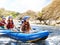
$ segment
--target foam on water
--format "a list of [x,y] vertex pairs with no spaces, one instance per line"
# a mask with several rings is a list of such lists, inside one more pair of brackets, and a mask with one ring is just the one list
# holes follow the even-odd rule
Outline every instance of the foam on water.
[[49,45],[59,45],[60,43],[60,36],[55,36],[47,38],[47,40],[49,43]]

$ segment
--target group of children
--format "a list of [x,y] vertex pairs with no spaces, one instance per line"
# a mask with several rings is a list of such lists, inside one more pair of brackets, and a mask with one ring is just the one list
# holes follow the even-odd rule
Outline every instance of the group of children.
[[[31,29],[29,21],[30,17],[28,16],[26,16],[22,18],[22,23],[20,27],[21,31],[24,33],[29,33]],[[13,29],[15,25],[14,24],[12,16],[9,16],[6,24],[6,21],[5,23],[6,18],[4,17],[2,17],[2,20],[0,22],[0,27],[3,28],[4,28],[4,26],[8,29]]]
[[6,24],[6,18],[4,17],[3,16],[1,21],[0,19],[0,27],[4,29],[6,26],[7,29],[11,29],[14,28],[14,25],[12,16],[9,16]]

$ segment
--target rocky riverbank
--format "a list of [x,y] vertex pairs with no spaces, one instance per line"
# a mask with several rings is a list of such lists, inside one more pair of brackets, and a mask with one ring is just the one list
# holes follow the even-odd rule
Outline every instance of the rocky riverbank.
[[45,21],[33,20],[35,21],[30,21],[30,23],[35,24],[46,25],[56,26],[60,26],[60,20],[43,20]]

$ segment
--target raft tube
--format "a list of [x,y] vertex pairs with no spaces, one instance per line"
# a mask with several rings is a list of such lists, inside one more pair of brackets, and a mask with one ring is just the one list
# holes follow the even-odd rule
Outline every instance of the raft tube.
[[13,32],[9,30],[0,30],[0,34],[1,32],[2,34],[7,36],[13,39],[24,42],[33,42],[39,40],[44,40],[48,37],[49,33],[48,31],[40,31],[35,33],[31,33],[29,34],[17,32]]

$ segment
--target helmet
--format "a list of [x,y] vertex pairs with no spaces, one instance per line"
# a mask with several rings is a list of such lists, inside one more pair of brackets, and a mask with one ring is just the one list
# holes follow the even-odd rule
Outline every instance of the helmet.
[[2,19],[6,19],[3,15]]
[[24,16],[22,20],[26,20],[27,19],[31,17],[29,16]]
[[12,16],[9,16],[8,19],[12,18]]

